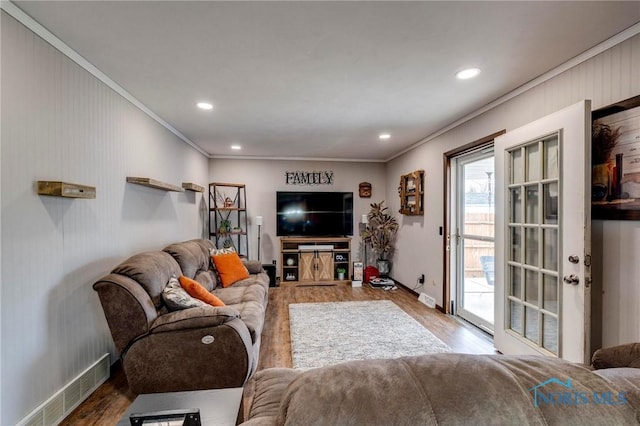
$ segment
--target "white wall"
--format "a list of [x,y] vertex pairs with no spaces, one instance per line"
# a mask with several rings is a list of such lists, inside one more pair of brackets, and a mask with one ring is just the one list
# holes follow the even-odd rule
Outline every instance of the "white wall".
[[[353,162],[333,162],[290,160],[245,160],[220,158],[210,160],[209,181],[242,183],[246,185],[247,197],[247,211],[250,222],[249,237],[249,244],[250,257],[257,258],[257,228],[253,223],[257,215],[263,216],[264,224],[261,228],[261,260],[266,263],[279,259],[280,244],[276,232],[276,191],[354,191],[354,236],[352,242],[352,251],[357,257],[360,240],[358,236],[358,225],[361,215],[368,213],[370,203],[382,201],[386,195],[385,172],[385,165],[381,163]],[[285,171],[334,171],[334,184],[313,186],[289,185],[285,184]],[[358,196],[358,184],[365,181],[372,183],[372,198],[362,198]]]
[[[2,11],[1,134],[1,293],[1,425],[13,425],[105,353],[110,351],[115,362],[113,345],[97,295],[92,289],[92,283],[127,256],[145,249],[160,249],[167,243],[203,236],[202,194],[166,192],[125,183],[125,176],[150,177],[178,185],[187,180],[205,186],[208,179],[208,160]],[[59,180],[96,186],[97,198],[90,200],[37,196],[35,189],[36,180]]]
[[[387,198],[393,201],[396,212],[399,201],[394,186],[400,175],[416,169],[426,169],[425,216],[418,218],[401,218],[403,224],[399,234],[393,278],[412,285],[419,274],[425,273],[427,279],[425,285],[417,289],[434,296],[440,306],[443,302],[443,236],[438,235],[438,227],[443,225],[443,153],[503,129],[513,129],[584,99],[591,99],[594,109],[640,94],[640,35],[636,36],[620,44],[442,135],[387,163]],[[593,259],[602,270],[603,306],[603,344],[610,345],[640,340],[640,267],[637,261],[637,254],[640,247],[640,224],[632,221],[594,221],[594,241],[601,241],[603,257]],[[482,84],[481,75],[475,84]]]

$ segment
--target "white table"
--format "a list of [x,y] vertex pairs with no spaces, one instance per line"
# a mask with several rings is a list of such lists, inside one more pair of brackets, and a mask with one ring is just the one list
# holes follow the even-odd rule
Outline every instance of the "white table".
[[202,426],[232,426],[237,424],[242,406],[242,400],[243,388],[223,389],[161,393],[153,394],[142,394],[137,397],[116,426],[130,426],[130,414],[181,409],[199,408]]

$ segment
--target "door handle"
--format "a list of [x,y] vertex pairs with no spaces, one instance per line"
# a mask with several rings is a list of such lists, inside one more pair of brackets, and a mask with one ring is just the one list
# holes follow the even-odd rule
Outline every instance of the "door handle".
[[572,274],[563,277],[563,281],[567,284],[578,285],[580,281],[578,276],[574,274]]

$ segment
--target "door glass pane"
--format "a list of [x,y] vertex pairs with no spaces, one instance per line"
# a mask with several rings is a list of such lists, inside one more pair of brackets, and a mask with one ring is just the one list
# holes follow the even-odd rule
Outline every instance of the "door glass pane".
[[540,179],[540,158],[539,147],[538,143],[534,143],[527,146],[526,149],[527,169],[526,170],[526,181],[531,182],[536,181]]
[[511,234],[510,243],[511,250],[510,251],[510,260],[517,262],[521,262],[521,252],[522,228],[518,227],[512,227],[510,234]]
[[558,322],[557,318],[551,315],[547,315],[543,314],[543,342],[542,346],[546,349],[555,354],[558,354]]
[[523,317],[522,306],[521,304],[511,300],[509,302],[509,310],[510,314],[509,319],[509,328],[517,333],[522,334],[523,331],[521,322]]
[[456,286],[456,314],[474,324],[481,326],[486,330],[492,330],[494,321],[494,253],[495,207],[494,168],[495,162],[493,154],[482,151],[461,155],[457,160],[456,173],[458,177],[455,192],[459,201],[456,216],[457,226],[462,237],[457,245],[456,268],[457,273]]
[[538,274],[536,271],[526,270],[525,275],[525,301],[534,304],[538,305]]
[[544,141],[544,149],[545,153],[544,164],[544,179],[554,179],[558,178],[558,139],[556,134],[554,136]]
[[522,286],[521,283],[521,268],[516,266],[510,266],[510,279],[509,294],[520,299],[522,298],[521,291]]
[[538,228],[525,228],[525,264],[532,266],[539,266],[538,243]]
[[543,244],[544,248],[543,255],[543,268],[549,270],[554,271],[558,271],[558,236],[557,238],[558,231],[554,228],[550,229],[546,227],[543,231]]
[[465,190],[464,199],[464,224],[463,232],[465,236],[471,235],[475,236],[494,237],[494,186],[493,182],[494,168],[494,156],[483,159],[466,163],[463,166],[464,186]]
[[534,342],[537,343],[539,342],[539,338],[538,331],[539,330],[538,323],[538,310],[527,306],[525,308],[525,337]]
[[520,183],[524,182],[524,164],[522,156],[522,149],[516,149],[510,153],[511,161],[511,183]]
[[535,186],[529,186],[525,188],[526,196],[526,223],[533,224],[538,224],[539,208],[538,189],[537,185]]
[[545,184],[543,185],[544,197],[544,224],[558,224],[558,202],[559,196],[558,189],[558,185],[557,181],[552,183]]
[[521,188],[519,187],[517,188],[512,188],[510,191],[510,221],[513,223],[522,223],[522,207]]
[[466,238],[463,240],[464,264],[464,276],[462,285],[461,298],[462,300],[458,302],[458,308],[462,308],[467,312],[482,319],[490,324],[494,322],[494,243],[490,242]]
[[558,278],[552,275],[544,274],[543,277],[543,308],[554,313],[558,314]]

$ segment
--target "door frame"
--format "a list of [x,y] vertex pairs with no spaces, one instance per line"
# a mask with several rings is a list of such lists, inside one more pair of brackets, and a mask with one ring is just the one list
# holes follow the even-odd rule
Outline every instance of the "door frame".
[[443,230],[443,276],[443,305],[441,311],[444,313],[451,313],[451,277],[450,262],[451,258],[449,248],[449,239],[451,235],[451,225],[450,220],[452,195],[450,189],[451,179],[451,160],[453,157],[492,146],[495,138],[506,133],[506,128],[497,132],[446,152],[443,155],[443,170],[444,174],[443,185],[443,196],[444,211],[443,221],[444,225]]

